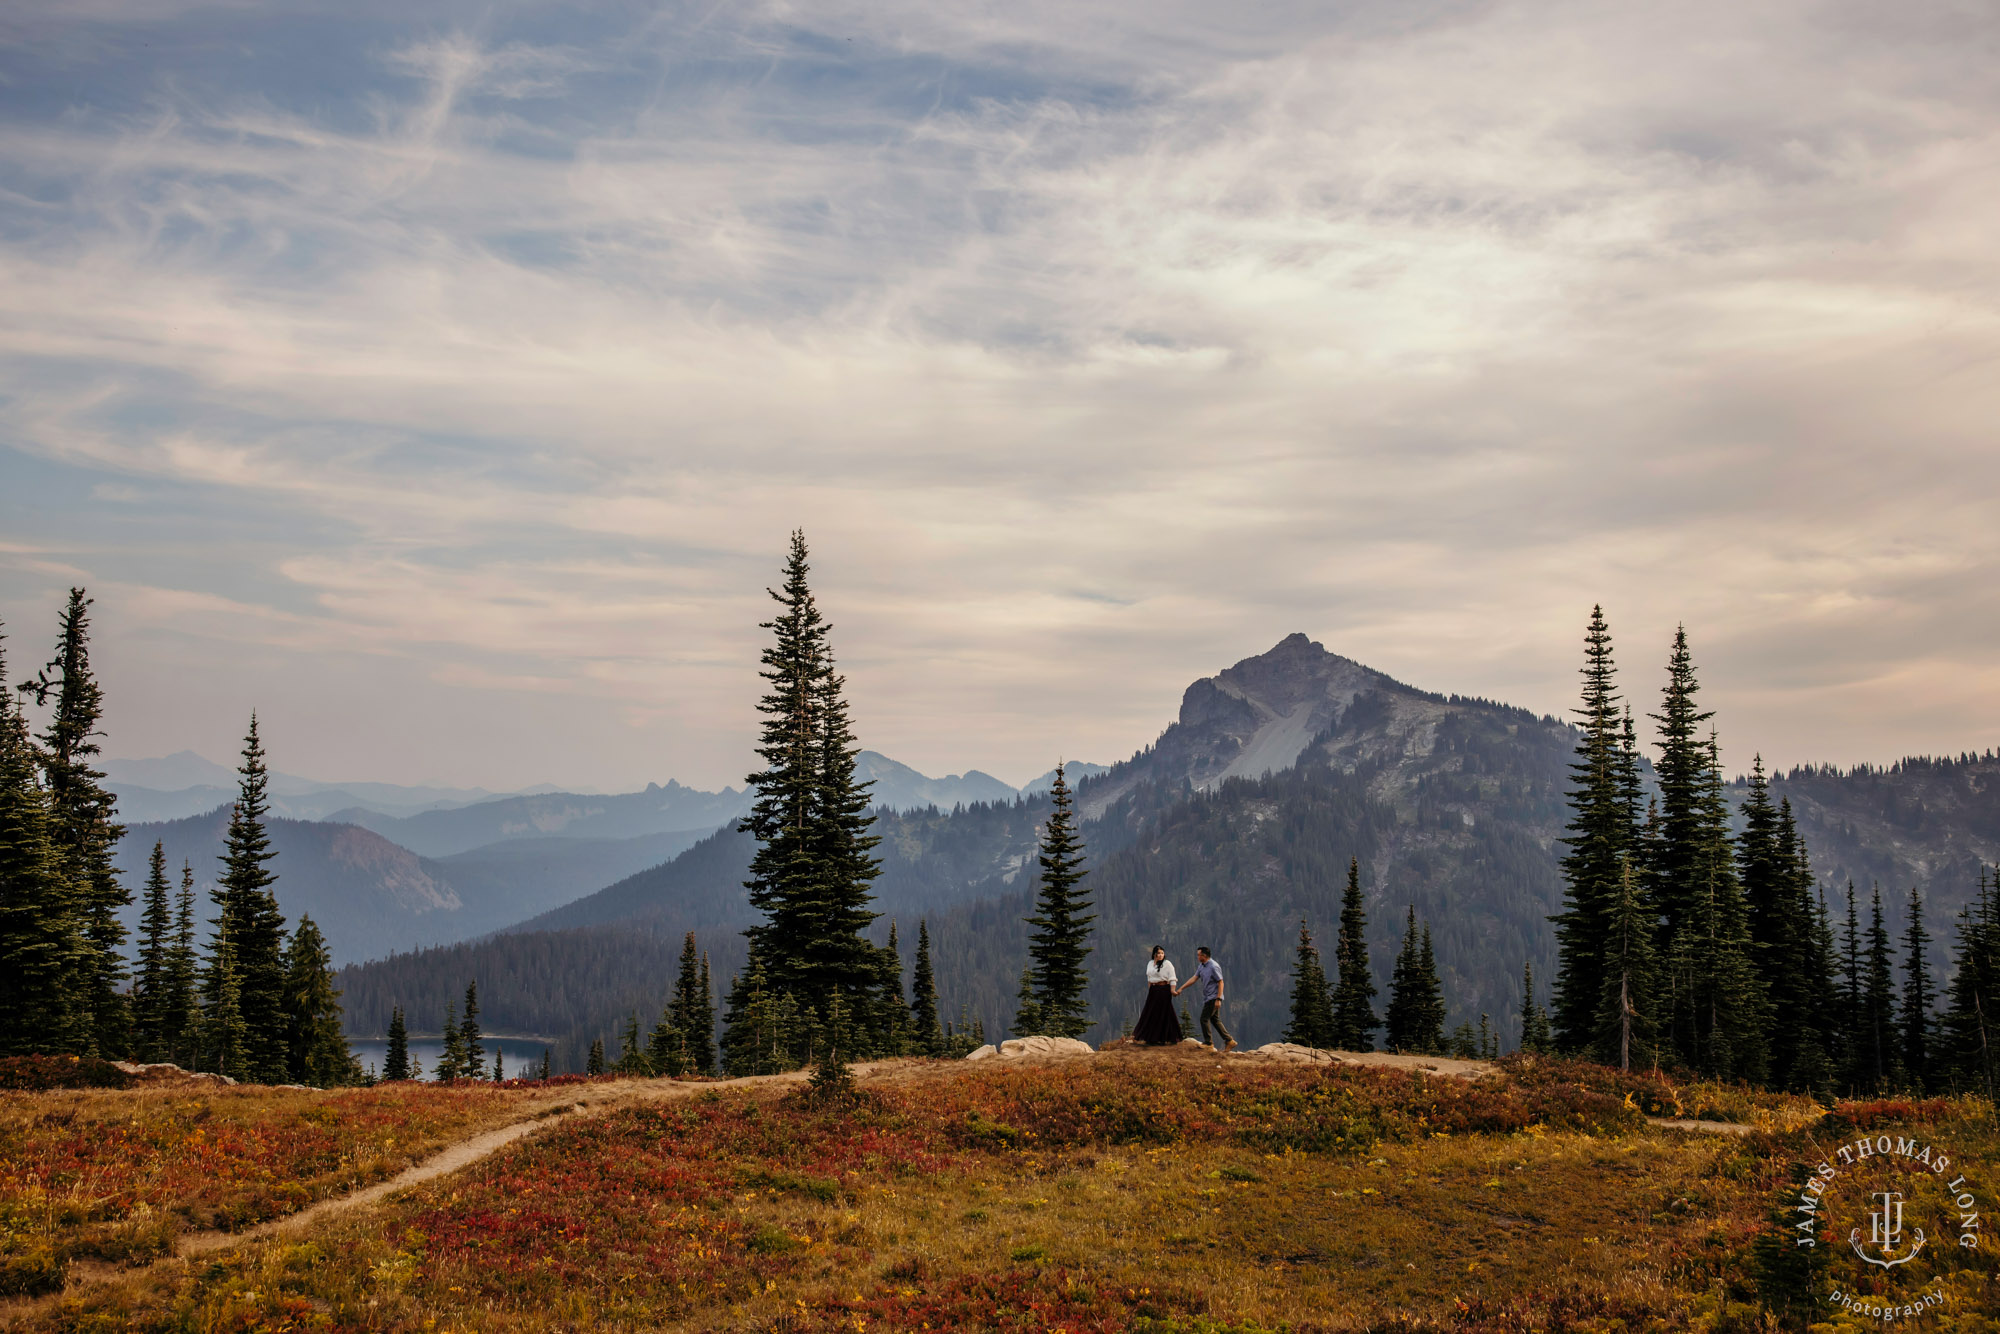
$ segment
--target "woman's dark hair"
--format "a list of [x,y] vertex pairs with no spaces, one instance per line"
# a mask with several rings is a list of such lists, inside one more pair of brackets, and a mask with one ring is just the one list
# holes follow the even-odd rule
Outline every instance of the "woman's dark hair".
[[1155,953],[1165,955],[1165,950],[1163,945],[1155,945],[1149,953],[1149,959]]

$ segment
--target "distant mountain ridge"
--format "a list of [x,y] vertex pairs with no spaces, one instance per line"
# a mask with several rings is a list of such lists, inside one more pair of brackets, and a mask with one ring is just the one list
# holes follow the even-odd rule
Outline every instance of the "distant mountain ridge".
[[[326,932],[336,961],[345,963],[420,946],[455,942],[539,916],[663,864],[718,830],[730,829],[749,807],[750,795],[735,788],[712,794],[671,782],[634,793],[604,795],[552,792],[499,795],[464,789],[409,788],[386,784],[326,785],[284,774],[272,782],[293,794],[272,799],[278,849],[279,901],[290,917],[309,911]],[[128,885],[137,890],[153,840],[163,839],[174,866],[189,858],[204,886],[212,878],[235,775],[190,751],[156,760],[112,762],[118,772],[169,781],[227,776],[231,782],[162,792],[127,784],[118,795],[128,834],[118,853]],[[900,810],[924,811],[1015,800],[1014,789],[976,770],[935,780],[874,752],[863,752],[862,767],[875,778],[877,801]],[[353,803],[356,795],[386,793],[401,802],[425,799],[431,807],[396,815]],[[147,809],[165,812],[157,819],[140,818]]]

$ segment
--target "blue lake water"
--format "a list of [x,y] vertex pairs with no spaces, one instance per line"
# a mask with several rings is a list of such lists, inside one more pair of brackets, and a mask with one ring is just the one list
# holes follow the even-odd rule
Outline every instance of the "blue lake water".
[[[552,1045],[549,1040],[536,1038],[486,1038],[482,1039],[489,1075],[496,1050],[504,1055],[504,1072],[512,1078],[538,1074],[544,1051]],[[408,1044],[412,1060],[421,1063],[424,1078],[430,1078],[442,1056],[443,1044],[440,1038],[411,1038]],[[386,1039],[350,1039],[349,1045],[364,1068],[372,1065],[378,1076],[382,1070],[387,1048]]]

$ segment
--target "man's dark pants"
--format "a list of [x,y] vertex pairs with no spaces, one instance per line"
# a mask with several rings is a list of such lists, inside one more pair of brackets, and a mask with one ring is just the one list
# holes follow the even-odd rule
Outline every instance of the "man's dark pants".
[[[1221,998],[1207,1000],[1203,1005],[1200,1016],[1200,1025],[1203,1044],[1213,1044],[1220,1050],[1223,1044],[1233,1042],[1233,1037],[1223,1023],[1221,1016]],[[1210,1035],[1211,1025],[1216,1033],[1220,1034],[1221,1042],[1212,1042]]]

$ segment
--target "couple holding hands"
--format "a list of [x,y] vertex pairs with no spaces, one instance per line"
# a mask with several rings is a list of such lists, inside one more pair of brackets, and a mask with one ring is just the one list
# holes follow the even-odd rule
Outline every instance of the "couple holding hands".
[[1198,967],[1187,981],[1179,984],[1173,963],[1168,960],[1163,946],[1154,946],[1146,970],[1148,989],[1144,1007],[1132,1035],[1136,1040],[1149,1045],[1179,1044],[1184,1035],[1173,1008],[1172,999],[1199,982],[1203,1001],[1200,1013],[1201,1041],[1211,1043],[1211,1028],[1217,1036],[1212,1040],[1218,1052],[1236,1049],[1237,1043],[1222,1022],[1221,1012],[1224,996],[1223,974],[1206,945],[1197,950]]

